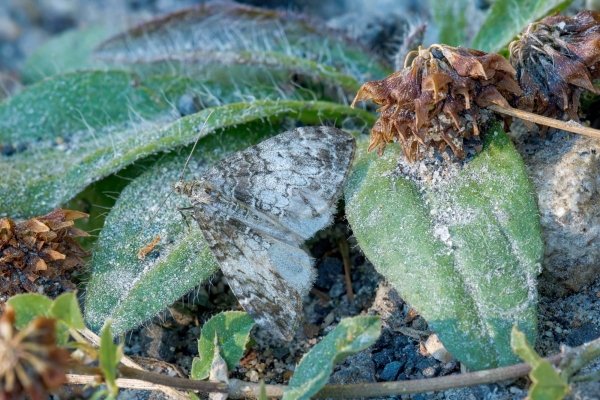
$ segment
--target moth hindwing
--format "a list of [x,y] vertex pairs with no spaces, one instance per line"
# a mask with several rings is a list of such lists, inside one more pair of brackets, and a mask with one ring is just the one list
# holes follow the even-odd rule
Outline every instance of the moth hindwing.
[[339,197],[351,166],[355,150],[355,143],[352,136],[340,129],[328,127],[305,127],[290,130],[247,149],[231,155],[214,165],[199,181],[178,183],[174,186],[178,192],[188,196],[193,206],[193,217],[197,221],[231,288],[246,311],[262,326],[281,339],[292,340],[299,322],[302,308],[302,298],[312,287],[315,277],[312,259],[300,246],[317,232],[330,224]]

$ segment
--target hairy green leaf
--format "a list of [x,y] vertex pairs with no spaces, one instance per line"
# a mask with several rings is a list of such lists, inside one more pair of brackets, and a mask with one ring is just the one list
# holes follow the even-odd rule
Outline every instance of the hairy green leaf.
[[201,336],[198,342],[199,357],[193,359],[191,374],[191,378],[197,380],[202,380],[208,378],[215,353],[215,346],[214,342],[215,334],[217,335],[217,342],[221,356],[225,361],[229,370],[233,370],[241,358],[248,340],[250,331],[255,324],[253,319],[249,315],[244,312],[234,311],[228,311],[216,315],[204,324],[202,328]]
[[483,150],[467,167],[441,186],[435,188],[426,182],[419,187],[407,178],[393,174],[399,149],[387,151],[384,157],[365,155],[365,141],[346,189],[347,216],[361,248],[380,273],[390,281],[404,299],[419,311],[452,354],[469,367],[476,370],[511,364],[516,361],[510,346],[510,328],[517,322],[533,341],[537,327],[537,295],[535,279],[539,272],[543,253],[543,244],[534,192],[527,177],[522,160],[499,125],[495,123],[489,130]]
[[434,21],[439,30],[438,38],[440,43],[452,46],[465,46],[468,11],[471,2],[467,0],[457,0],[453,1],[439,0],[432,0],[430,3],[432,15]]
[[529,374],[532,381],[528,398],[532,400],[562,400],[568,393],[570,388],[568,384],[551,364],[538,355],[533,348],[529,345],[525,336],[515,325],[511,332],[511,345],[515,353],[533,368]]
[[379,317],[367,316],[358,316],[356,317],[342,319],[336,328],[334,329],[305,355],[298,365],[283,396],[283,400],[300,399],[308,399],[315,394],[326,384],[335,364],[352,354],[359,352],[374,343],[378,338],[381,332],[381,323]]
[[51,38],[40,47],[35,50],[27,59],[21,71],[21,77],[24,83],[30,84],[51,76],[53,75],[85,69],[95,69],[105,64],[91,58],[93,50],[96,46],[109,37],[112,30],[108,25],[75,30],[71,30]]
[[[318,77],[329,76],[350,76],[358,82],[381,78],[391,73],[385,63],[345,36],[342,32],[326,28],[324,24],[311,20],[304,16],[249,7],[232,3],[211,3],[180,11],[154,20],[116,36],[99,46],[95,55],[104,60],[116,63],[129,63],[154,62],[162,59],[173,60],[193,57],[199,63],[226,65],[242,64],[286,69]],[[333,71],[342,71],[338,75]]]
[[[189,143],[196,138],[198,129],[211,111],[204,110],[182,118],[171,102],[187,85],[173,85],[167,77],[150,78],[148,87],[133,74],[113,71],[109,72],[89,72],[68,74],[44,81],[0,104],[0,146],[12,146],[16,152],[11,155],[0,155],[0,168],[5,172],[0,184],[0,213],[10,213],[11,217],[40,215],[58,207],[81,191],[92,182],[117,171],[143,157]],[[211,132],[218,128],[289,113],[293,116],[301,114],[318,121],[318,117],[328,118],[328,114],[336,118],[361,114],[342,105],[331,103],[262,100],[251,103],[240,103],[216,108],[204,133]]]
[[482,51],[495,53],[500,51],[522,31],[528,24],[538,20],[556,10],[566,7],[573,0],[522,0],[518,1],[512,0],[495,0],[490,11],[480,30],[473,41],[471,47]]

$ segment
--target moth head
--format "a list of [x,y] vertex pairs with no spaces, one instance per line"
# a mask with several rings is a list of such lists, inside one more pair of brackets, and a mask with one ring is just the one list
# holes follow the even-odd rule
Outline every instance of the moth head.
[[179,195],[191,196],[193,188],[193,182],[185,182],[181,180],[171,185],[173,186],[172,187],[173,191]]

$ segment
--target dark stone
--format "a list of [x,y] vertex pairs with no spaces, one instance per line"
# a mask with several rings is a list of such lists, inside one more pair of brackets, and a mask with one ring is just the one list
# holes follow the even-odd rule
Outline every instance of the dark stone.
[[382,350],[383,349],[387,349],[391,347],[392,347],[393,343],[392,342],[394,333],[388,328],[384,328],[386,329],[383,329],[380,336],[374,345],[373,344],[372,351],[374,352],[378,352]]
[[396,380],[399,381],[409,380],[408,379],[408,378],[407,374],[403,373],[401,373],[397,376]]
[[356,257],[353,261],[353,265],[356,266],[362,266],[365,262],[365,257],[361,255],[357,256]]
[[422,372],[426,369],[437,365],[438,364],[436,360],[431,358],[423,358],[423,359],[419,361],[416,365],[416,369]]
[[393,361],[385,366],[382,373],[380,374],[379,378],[384,381],[391,381],[395,380],[399,373],[403,365],[401,362],[397,361]]
[[375,365],[371,358],[369,349],[367,349],[348,357],[340,367],[338,371],[331,375],[329,380],[329,384],[350,384],[370,382],[375,382]]
[[571,347],[576,347],[596,339],[600,337],[600,328],[593,324],[587,323],[579,327],[575,328],[574,327],[571,331],[566,337],[566,344]]
[[415,368],[415,364],[412,360],[408,360],[405,365],[404,367],[404,371],[407,375],[411,375],[414,372]]
[[412,400],[429,400],[429,397],[423,394],[417,394],[412,397]]
[[164,329],[162,326],[152,323],[143,330],[142,334],[145,338],[143,346],[147,356],[169,362],[171,362],[175,359],[174,354],[175,353],[174,349],[179,340],[178,336],[175,332]]
[[394,360],[393,351],[390,349],[385,349],[380,352],[372,354],[371,358],[375,363],[378,366],[385,366],[390,363]]
[[399,351],[401,352],[404,348],[404,347],[410,343],[410,341],[405,335],[399,334],[395,334],[393,337],[393,345],[394,351]]
[[320,315],[318,316],[324,317],[328,315],[332,310],[332,307],[329,306],[323,307],[318,304],[317,303],[314,307],[314,310],[315,314]]
[[15,147],[9,144],[1,146],[0,154],[1,154],[4,156],[12,156],[16,151]]
[[338,282],[334,283],[330,290],[329,289],[328,295],[332,298],[336,298],[341,296],[346,293],[346,286],[345,282],[340,281],[336,281]]
[[424,377],[429,378],[430,378],[434,377],[438,375],[441,369],[440,365],[438,364],[431,366],[426,368],[421,371]]
[[411,324],[413,328],[420,331],[424,331],[427,330],[427,323],[423,318],[419,316],[413,322],[412,320],[412,324]]
[[[332,245],[329,239],[320,239],[316,242],[310,246],[310,252],[314,258],[319,259],[323,258],[326,253],[331,249]],[[319,264],[325,260],[321,260],[321,261],[317,263],[317,269],[319,269]]]
[[76,22],[73,16],[65,15],[55,15],[53,16],[43,16],[41,21],[43,28],[51,34],[57,34],[63,32],[76,26]]
[[315,286],[322,289],[328,289],[332,287],[334,283],[339,282],[339,275],[342,275],[344,273],[343,268],[343,262],[335,258],[325,258],[317,263],[318,274],[317,278],[315,282]]
[[275,348],[272,353],[273,357],[278,359],[281,360],[290,353],[289,348]]

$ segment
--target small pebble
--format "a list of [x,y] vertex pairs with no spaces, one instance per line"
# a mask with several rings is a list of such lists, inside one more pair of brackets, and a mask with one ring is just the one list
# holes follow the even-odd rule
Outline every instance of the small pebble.
[[397,361],[393,361],[385,366],[383,371],[380,375],[379,378],[384,381],[391,381],[395,380],[399,373],[401,369],[403,364],[401,362]]
[[259,378],[259,375],[257,371],[255,370],[250,370],[247,375],[248,379],[252,382],[258,382]]

